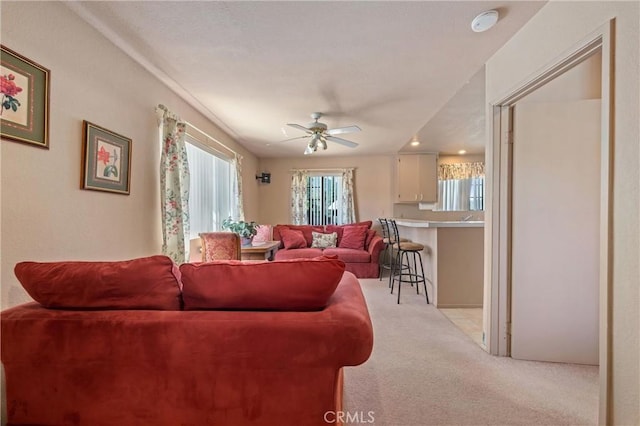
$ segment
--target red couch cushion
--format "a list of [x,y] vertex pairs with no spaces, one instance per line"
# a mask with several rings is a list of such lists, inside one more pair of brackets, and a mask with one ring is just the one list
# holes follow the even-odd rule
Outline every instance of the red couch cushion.
[[309,259],[318,257],[323,255],[323,249],[317,248],[300,248],[298,249],[282,250],[278,250],[275,255],[275,260],[305,259]]
[[359,250],[347,248],[328,248],[323,250],[323,255],[328,256],[337,256],[338,258],[346,263],[367,263],[371,262],[371,254],[367,251],[363,250]]
[[180,273],[177,266],[169,257],[159,255],[124,261],[102,262],[84,262],[78,261],[56,262],[20,262],[15,267],[16,276],[30,296],[39,303],[48,308],[107,309],[135,309],[180,310],[180,294],[181,290]]
[[235,261],[220,261],[196,264],[184,264],[179,267],[182,274],[184,310],[216,309],[303,311],[316,310],[324,308],[343,275],[345,264],[340,260],[320,257],[313,259],[298,259],[268,262],[246,263]]
[[[307,247],[310,247],[313,241],[312,232],[324,232],[323,226],[303,225],[276,225],[273,230],[273,239],[282,241],[281,234],[281,230],[286,229],[294,230],[302,232],[307,243]],[[281,244],[280,248],[285,247]]]
[[293,230],[286,228],[280,229],[280,235],[285,249],[307,248],[307,243],[302,231],[297,230]]
[[337,247],[344,248],[349,248],[359,250],[364,250],[368,227],[364,226],[344,226],[342,238]]

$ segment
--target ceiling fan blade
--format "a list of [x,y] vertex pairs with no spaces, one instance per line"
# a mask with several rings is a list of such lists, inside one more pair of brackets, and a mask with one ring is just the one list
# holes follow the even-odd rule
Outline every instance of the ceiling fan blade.
[[338,128],[330,129],[325,132],[326,133],[331,136],[340,134],[356,132],[361,131],[361,128],[356,125],[352,125],[350,126],[342,127]]
[[311,137],[311,135],[304,135],[306,136],[302,136],[290,138],[283,140],[279,141],[279,143],[287,142],[290,141],[294,140],[303,139]]
[[309,129],[305,127],[298,124],[296,124],[288,123],[287,125],[294,128],[304,131],[307,133],[311,133],[313,132]]
[[326,139],[333,142],[352,148],[354,148],[358,146],[358,144],[354,142],[344,139],[332,136],[326,136]]

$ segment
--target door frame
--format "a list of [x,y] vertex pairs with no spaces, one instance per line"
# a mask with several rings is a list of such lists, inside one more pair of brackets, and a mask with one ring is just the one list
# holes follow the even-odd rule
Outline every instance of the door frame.
[[510,356],[511,280],[511,223],[513,151],[512,147],[513,110],[515,104],[524,97],[598,52],[602,52],[601,104],[600,249],[599,302],[599,424],[609,424],[611,419],[610,407],[611,389],[611,329],[612,249],[612,172],[614,124],[613,119],[613,64],[615,19],[612,19],[587,36],[567,52],[510,92],[505,97],[489,103],[489,140],[487,148],[487,163],[491,164],[491,194],[485,236],[486,252],[488,256],[485,286],[490,286],[486,291],[485,316],[486,344],[487,350],[493,355]]

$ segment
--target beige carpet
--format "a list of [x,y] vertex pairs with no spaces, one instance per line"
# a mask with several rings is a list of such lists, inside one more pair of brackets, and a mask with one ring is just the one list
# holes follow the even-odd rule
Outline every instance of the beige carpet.
[[401,304],[397,306],[395,296],[389,294],[386,281],[364,278],[361,282],[373,323],[375,340],[373,353],[369,360],[361,366],[347,368],[345,372],[345,418],[351,420],[348,424],[370,424],[380,426],[467,425],[592,425],[597,423],[598,395],[598,367],[525,361],[491,356],[485,352],[432,305],[427,305],[423,295],[417,296],[411,287],[403,287]]

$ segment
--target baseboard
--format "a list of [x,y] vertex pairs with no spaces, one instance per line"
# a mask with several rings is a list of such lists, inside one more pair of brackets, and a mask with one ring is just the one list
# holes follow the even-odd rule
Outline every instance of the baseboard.
[[484,306],[481,304],[442,304],[438,303],[437,308],[440,309],[445,309],[464,308],[481,308]]

